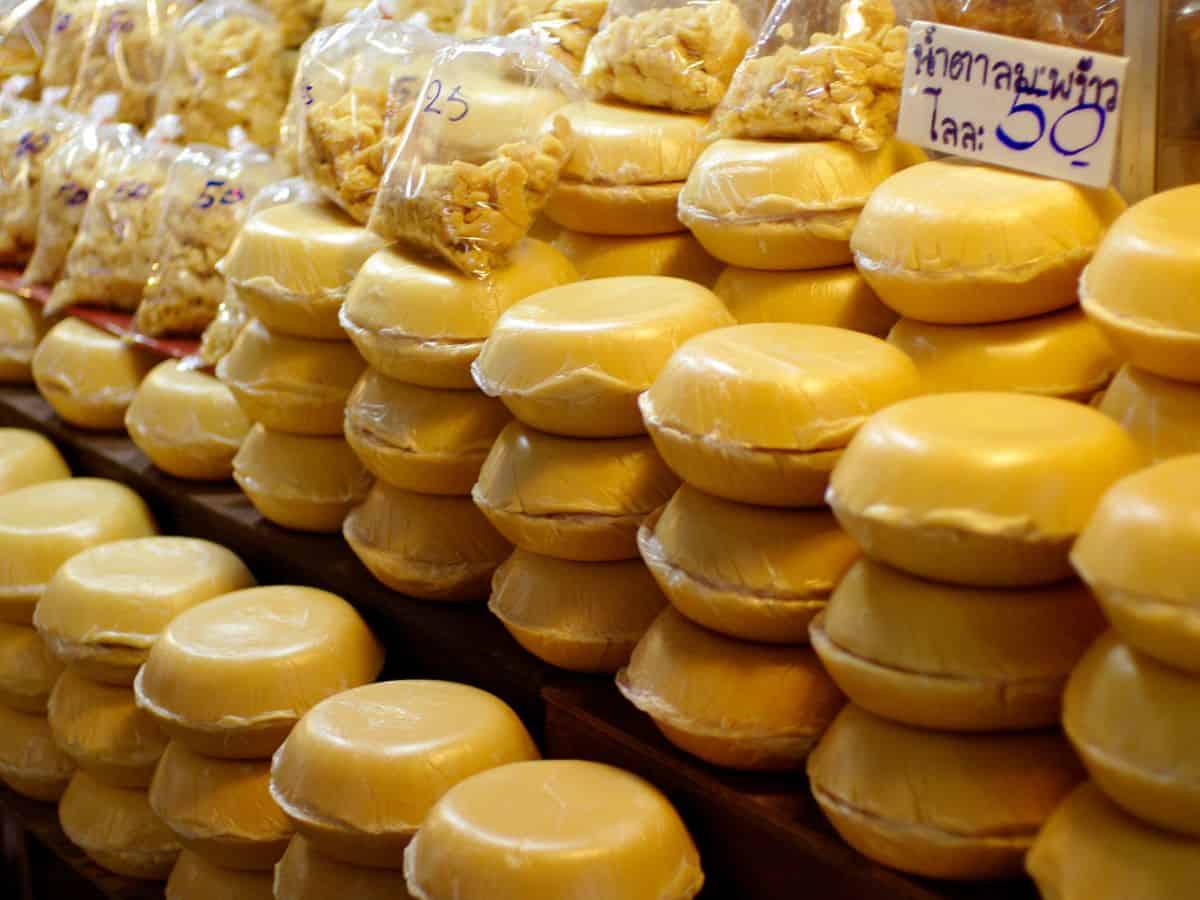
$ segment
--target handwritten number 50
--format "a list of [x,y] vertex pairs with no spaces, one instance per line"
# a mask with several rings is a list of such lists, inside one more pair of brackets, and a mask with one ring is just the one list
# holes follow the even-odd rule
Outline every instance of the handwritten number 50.
[[[1049,128],[1049,135],[1052,147],[1061,156],[1070,157],[1079,155],[1097,144],[1103,136],[1107,122],[1107,113],[1098,103],[1081,103],[1068,109],[1059,116]],[[1021,103],[1019,94],[1014,100],[1005,122],[1020,116],[1036,124],[1036,134],[1030,140],[1022,140],[1016,137],[1001,124],[996,127],[996,136],[1004,146],[1017,151],[1024,151],[1036,146],[1047,134],[1047,124],[1045,112],[1035,103]],[[1074,141],[1068,144],[1061,131],[1070,125],[1072,118],[1088,112],[1095,116],[1095,131],[1090,140]]]
[[[425,95],[426,103],[423,108],[423,112],[443,115],[446,109],[436,106],[443,92],[443,83],[438,79],[433,79],[427,88]],[[445,106],[458,105],[462,111],[456,115],[449,116],[448,120],[454,124],[467,117],[470,108],[468,102],[461,92],[461,85],[456,85],[445,99]]]

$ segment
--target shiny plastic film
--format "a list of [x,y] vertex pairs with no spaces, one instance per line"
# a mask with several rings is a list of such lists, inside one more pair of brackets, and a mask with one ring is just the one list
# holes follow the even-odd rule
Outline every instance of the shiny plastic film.
[[[0,182],[0,262],[10,265],[23,265],[30,259],[37,241],[41,200],[41,180],[46,161],[78,122],[55,103],[56,91],[36,104],[10,99],[7,95],[0,102]],[[6,95],[24,82],[9,81],[4,88]]]
[[708,112],[720,103],[768,8],[761,0],[697,0],[618,0],[610,4],[599,31],[589,46],[580,75],[586,87],[598,99],[617,99],[638,105],[688,112]]
[[224,293],[225,281],[215,266],[227,251],[241,226],[254,194],[283,174],[269,154],[251,145],[224,152],[211,147],[193,146],[181,153],[171,166],[163,189],[156,252],[135,321],[138,331],[155,337],[167,334],[200,335],[216,315]]
[[52,21],[42,54],[39,80],[42,88],[58,88],[69,92],[74,83],[87,34],[87,25],[98,0],[54,0],[52,7]]
[[55,285],[46,308],[47,314],[57,313],[72,305],[92,305],[132,312],[139,306],[158,248],[158,229],[164,198],[163,191],[171,164],[180,152],[180,148],[152,137],[125,147],[115,147],[102,153],[99,179],[90,195],[79,230],[68,254],[63,278]]
[[582,66],[587,48],[598,29],[608,8],[607,0],[477,0],[487,6],[488,21],[487,29],[490,34],[503,35],[526,29],[542,37],[549,46],[549,51],[556,59],[573,72],[578,72]]
[[256,0],[256,3],[273,15],[280,23],[285,47],[300,47],[316,28],[319,23],[323,8],[323,0]]
[[1122,53],[1126,0],[1039,0],[1035,2],[1012,2],[1008,0],[916,0],[913,18],[923,18],[949,25],[1113,54]]
[[813,141],[840,140],[862,151],[877,151],[894,135],[904,72],[908,31],[891,0],[784,0],[774,7],[755,45],[737,71],[720,107],[715,112],[711,132],[720,137],[761,139],[770,138]]
[[238,336],[252,318],[233,286],[226,284],[221,302],[213,319],[203,332],[198,352],[183,361],[183,365],[189,369],[203,368],[216,365],[232,348]]
[[193,0],[98,0],[89,17],[68,105],[78,112],[88,110],[99,95],[111,92],[121,97],[117,119],[143,128],[152,121],[155,93],[161,76],[169,31],[175,19],[195,5]]
[[320,43],[304,61],[295,86],[299,125],[298,157],[300,173],[318,185],[327,196],[360,223],[367,223],[381,182],[414,107],[434,53],[446,42],[422,27],[387,20],[369,12],[320,36]]
[[404,242],[419,251],[440,258],[466,274],[481,278],[510,263],[510,254],[527,234],[557,184],[572,147],[571,128],[559,110],[569,102],[583,99],[570,72],[549,54],[540,38],[525,34],[453,45],[437,53],[419,94],[414,112],[380,190],[369,226],[385,238]]
[[38,343],[46,330],[39,304],[10,293],[0,292],[0,383],[11,384],[28,384],[32,379],[31,363]]
[[52,24],[53,0],[5,0],[0,5],[0,81],[16,76],[30,77],[29,91],[36,94],[38,88],[38,78]]
[[155,104],[155,117],[178,115],[182,129],[182,142],[225,143],[229,129],[241,128],[251,142],[267,148],[276,144],[282,111],[286,102],[288,86],[282,63],[282,38],[279,24],[271,15],[247,0],[207,0],[178,20],[168,34],[163,74]]
[[23,283],[52,285],[63,275],[70,248],[75,239],[86,211],[88,199],[100,176],[101,158],[106,151],[130,147],[138,138],[137,131],[130,126],[105,124],[93,115],[71,131],[46,157],[42,170],[37,238],[33,254],[22,277]]

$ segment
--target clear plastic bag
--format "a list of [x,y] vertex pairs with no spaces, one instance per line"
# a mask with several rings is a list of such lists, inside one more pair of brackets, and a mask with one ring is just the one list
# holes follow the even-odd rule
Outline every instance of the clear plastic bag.
[[1123,48],[1125,0],[914,0],[920,8],[914,8],[913,18],[923,18],[944,24],[1109,53],[1120,54]]
[[549,55],[541,41],[527,34],[453,45],[438,53],[421,91],[416,109],[379,193],[369,226],[386,239],[403,241],[421,251],[439,256],[464,273],[484,278],[493,268],[507,264],[509,253],[527,233],[555,187],[571,149],[571,129],[561,107],[582,97],[571,73]]
[[243,0],[207,0],[178,20],[170,31],[162,80],[155,105],[155,117],[178,115],[182,128],[182,142],[223,145],[229,130],[240,127],[252,142],[263,147],[273,147],[278,137],[280,118],[285,106],[288,86],[283,69],[282,33],[277,22],[261,8]]
[[40,210],[35,251],[21,279],[26,284],[52,285],[61,277],[70,248],[79,230],[90,194],[99,178],[102,155],[107,152],[132,146],[140,137],[132,126],[107,124],[107,115],[95,113],[72,131],[46,159],[42,170]]
[[101,154],[101,176],[91,194],[76,238],[69,252],[63,276],[55,286],[46,307],[48,316],[73,305],[92,305],[133,312],[140,303],[157,249],[157,228],[161,213],[163,189],[170,166],[182,148],[160,139],[159,133],[152,131],[151,135],[126,147],[115,148]]
[[87,110],[101,93],[116,93],[121,99],[117,119],[142,128],[151,121],[155,95],[162,71],[168,33],[174,21],[194,5],[193,0],[98,0],[88,23],[82,54],[68,105],[76,111]]
[[613,0],[594,39],[589,44],[581,72],[584,84],[598,99],[619,99],[638,105],[697,113],[710,111],[719,104],[739,64],[750,46],[766,12],[765,0]]
[[281,170],[269,154],[254,146],[224,151],[195,144],[184,151],[172,164],[164,186],[157,249],[135,322],[138,331],[149,336],[176,335],[200,335],[215,317],[224,295],[225,282],[217,267],[240,228],[255,196],[261,189],[280,178]]
[[320,29],[312,34],[296,54],[295,66],[290,78],[285,107],[280,119],[277,143],[277,155],[288,168],[289,172],[296,173],[299,169],[299,150],[300,132],[303,126],[304,101],[307,97],[303,87],[305,73],[311,71],[312,60],[321,50],[325,41],[339,29],[336,25]]
[[504,35],[527,29],[536,33],[544,39],[552,56],[573,72],[580,72],[588,46],[598,30],[608,8],[608,0],[488,0],[487,32],[494,35]]
[[42,88],[64,88],[69,91],[74,84],[86,45],[89,24],[97,6],[99,0],[54,0],[51,27],[45,45],[40,74]]
[[29,96],[37,96],[40,92],[38,80],[52,19],[52,0],[1,0],[0,5],[0,80],[5,80],[13,76],[24,76],[31,79]]
[[[51,92],[42,102],[32,103],[5,98],[5,118],[0,123],[0,263],[11,265],[24,265],[32,254],[37,237],[41,197],[41,178],[45,162],[77,122],[76,118],[65,111],[54,101],[61,98],[61,92]],[[19,76],[5,85],[10,92],[26,82],[25,76]]]
[[394,154],[435,52],[446,44],[446,40],[420,27],[365,15],[333,33],[309,62],[301,82],[303,126],[299,141],[300,172],[357,221],[366,224],[388,163]]
[[317,28],[322,16],[324,0],[256,0],[258,4],[274,16],[281,26],[284,45],[290,48],[299,48]]
[[909,9],[897,9],[892,0],[780,0],[769,15],[756,44],[739,67],[710,127],[715,136],[734,138],[779,138],[803,141],[841,140],[865,152],[879,149],[894,135],[905,68]]
[[[242,330],[251,318],[247,308],[231,285],[226,284],[223,296],[215,317],[204,331],[199,352],[183,361],[180,368],[195,369],[214,366],[229,352]],[[308,182],[297,177],[277,182],[261,189],[251,201],[243,217],[243,222],[259,212],[274,206],[302,202],[317,202],[321,197]]]

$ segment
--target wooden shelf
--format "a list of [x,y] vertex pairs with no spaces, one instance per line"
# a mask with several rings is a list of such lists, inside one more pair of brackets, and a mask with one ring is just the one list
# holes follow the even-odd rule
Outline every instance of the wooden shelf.
[[[441,678],[473,684],[501,696],[517,710],[549,755],[608,762],[636,772],[661,787],[677,805],[695,835],[710,882],[702,900],[793,900],[801,892],[813,900],[1033,900],[1037,896],[1030,883],[968,885],[919,882],[875,866],[843,844],[816,809],[803,774],[767,777],[723,772],[681,754],[663,740],[649,721],[621,698],[610,678],[576,676],[547,667],[523,651],[482,604],[442,604],[423,602],[399,595],[374,580],[339,536],[306,535],[282,530],[262,520],[234,484],[199,485],[174,479],[155,470],[124,434],[85,433],[64,424],[31,388],[0,387],[0,426],[32,428],[49,435],[62,450],[74,472],[119,480],[139,492],[152,508],[164,533],[186,534],[220,542],[241,555],[263,583],[300,583],[335,591],[359,608],[388,647],[387,677]],[[147,893],[104,893],[111,900],[141,900]]]
[[163,899],[163,883],[140,881],[115,875],[97,866],[66,838],[59,825],[56,805],[36,802],[22,797],[0,783],[0,814],[6,822],[20,827],[25,837],[25,857],[35,870],[27,886],[9,879],[0,884],[0,895],[11,900],[25,900],[22,893],[26,887],[32,889],[34,900],[156,900]]

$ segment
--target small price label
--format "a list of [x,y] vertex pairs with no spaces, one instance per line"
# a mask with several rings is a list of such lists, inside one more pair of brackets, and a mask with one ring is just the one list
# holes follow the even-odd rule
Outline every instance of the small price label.
[[245,199],[245,192],[237,186],[227,186],[226,180],[208,180],[204,188],[193,205],[197,209],[207,210],[212,208],[216,205],[229,206],[234,205]]
[[920,21],[911,24],[898,134],[903,139],[940,152],[1097,187],[1107,187],[1114,177],[1120,119],[1128,59]]

